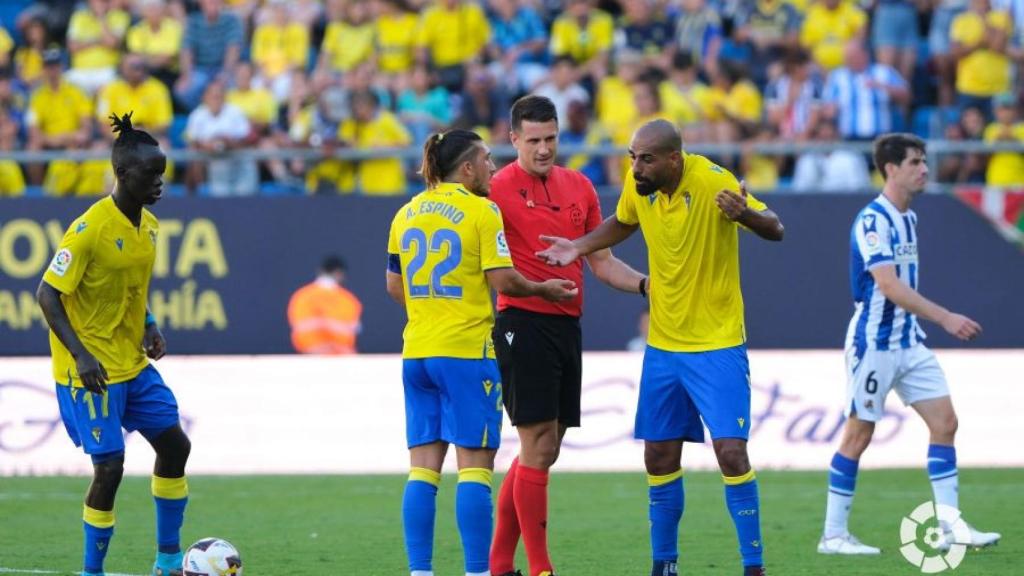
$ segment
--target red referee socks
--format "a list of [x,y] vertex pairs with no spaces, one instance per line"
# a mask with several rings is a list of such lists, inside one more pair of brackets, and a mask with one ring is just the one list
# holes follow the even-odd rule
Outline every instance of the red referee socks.
[[529,573],[534,576],[546,571],[553,572],[547,546],[548,494],[547,489],[550,474],[546,471],[519,465],[515,474],[514,487],[514,502],[529,564]]
[[490,570],[492,575],[498,576],[514,571],[514,556],[521,533],[514,500],[514,488],[519,462],[517,457],[512,463],[502,483],[498,497],[496,511],[497,520],[495,532],[490,554]]

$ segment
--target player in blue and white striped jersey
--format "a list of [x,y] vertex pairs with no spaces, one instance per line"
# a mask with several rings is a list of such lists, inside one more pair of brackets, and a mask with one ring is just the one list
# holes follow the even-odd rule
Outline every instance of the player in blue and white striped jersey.
[[[859,213],[852,227],[850,268],[855,310],[848,329],[846,344],[847,390],[845,413],[848,417],[839,449],[832,459],[824,533],[817,547],[820,554],[878,554],[880,549],[863,544],[848,532],[848,518],[855,487],[859,458],[870,443],[876,422],[882,418],[887,395],[893,390],[924,419],[930,434],[927,465],[936,503],[958,509],[958,478],[954,443],[957,421],[945,377],[933,353],[924,346],[925,334],[918,324],[918,317],[935,323],[960,340],[972,340],[981,333],[981,326],[974,319],[949,311],[918,293],[918,258],[917,215],[909,209],[912,199],[924,190],[928,174],[924,141],[910,134],[886,134],[875,141],[874,160],[886,179],[882,193]],[[998,542],[999,533],[984,533],[971,528],[969,542],[954,542],[981,548]],[[954,543],[948,526],[944,546]]]

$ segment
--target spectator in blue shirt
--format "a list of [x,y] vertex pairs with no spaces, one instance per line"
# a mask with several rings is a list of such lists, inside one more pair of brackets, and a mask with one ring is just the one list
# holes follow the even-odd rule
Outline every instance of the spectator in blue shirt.
[[223,0],[199,0],[200,11],[189,16],[187,20],[180,60],[180,76],[175,85],[175,95],[184,109],[191,110],[197,107],[207,85],[215,79],[229,80],[226,71],[233,70],[240,57],[243,40],[243,29],[241,21],[234,13],[223,10]]
[[504,80],[509,93],[516,94],[532,90],[547,74],[545,59],[548,40],[543,21],[534,9],[521,4],[516,0],[489,0],[489,18],[492,29],[492,39],[488,48],[492,61],[491,73],[496,77]]

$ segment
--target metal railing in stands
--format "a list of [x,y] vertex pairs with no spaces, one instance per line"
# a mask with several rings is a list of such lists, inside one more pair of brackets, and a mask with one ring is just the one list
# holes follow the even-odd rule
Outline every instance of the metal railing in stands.
[[[705,143],[684,145],[687,152],[709,155],[736,155],[749,152],[767,156],[786,156],[815,151],[847,150],[870,153],[872,144],[868,142],[758,142],[739,144],[735,143],[717,144]],[[298,159],[314,161],[325,158],[324,150],[311,148],[276,148],[272,149],[238,149],[217,154],[187,149],[171,149],[167,156],[174,161],[206,161],[234,156],[245,159],[261,160],[272,159]],[[1024,142],[998,142],[927,140],[929,155],[956,153],[989,153],[1007,151],[1024,153]],[[12,151],[0,152],[0,160],[11,160],[21,163],[40,163],[59,159],[77,161],[109,158],[109,150],[87,150]],[[334,158],[354,161],[383,158],[395,158],[418,161],[422,153],[422,148],[413,146],[402,148],[378,148],[370,150],[359,150],[348,148],[338,148],[330,155]],[[604,157],[625,155],[628,150],[624,147],[605,145],[596,146],[560,145],[558,154],[564,158],[578,154]],[[495,158],[507,159],[515,156],[515,151],[509,144],[492,147],[492,153]]]

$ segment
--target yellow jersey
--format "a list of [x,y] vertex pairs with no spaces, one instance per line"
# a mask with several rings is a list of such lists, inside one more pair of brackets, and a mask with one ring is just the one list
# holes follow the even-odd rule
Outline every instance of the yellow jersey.
[[476,3],[461,3],[453,10],[449,10],[439,3],[435,3],[422,14],[416,37],[416,46],[429,48],[432,65],[439,67],[446,67],[465,63],[477,56],[491,38],[491,29],[483,9]]
[[[989,161],[986,172],[986,184],[990,186],[1017,186],[1024,185],[1024,154],[1013,152],[994,152]],[[1008,131],[1013,140],[1020,143],[1024,143],[1024,123],[1018,123],[1012,126],[1005,127],[997,122],[987,126],[983,134],[983,140],[989,144],[1007,140],[1001,136],[1004,130]]]
[[360,64],[369,60],[374,52],[374,25],[370,23],[355,25],[342,21],[330,22],[327,27],[321,47],[321,51],[326,54],[332,70],[343,72],[348,72]]
[[[352,145],[355,149],[368,150],[379,148],[409,146],[412,142],[412,136],[394,113],[382,110],[369,122],[362,124],[351,118],[339,125],[338,138]],[[343,191],[351,191],[358,187],[366,195],[397,195],[404,194],[406,189],[404,166],[400,158],[378,158],[356,162],[354,170],[349,171],[350,176],[344,176],[338,187]]]
[[272,93],[267,89],[254,87],[247,90],[233,89],[229,90],[226,96],[226,101],[239,108],[250,122],[262,125],[271,125],[276,122],[279,112],[278,105]]
[[[1011,90],[1011,64],[1008,56],[987,49],[982,46],[959,61],[957,65],[956,88],[958,92],[974,96],[991,96]],[[983,17],[973,12],[965,12],[959,15],[953,20],[950,30],[951,40],[967,47],[974,46],[983,42],[987,35],[987,28],[998,29],[1010,35],[1013,25],[1008,12],[991,11]]]
[[822,3],[813,3],[808,9],[800,32],[800,43],[811,51],[814,61],[827,72],[842,65],[846,43],[860,33],[868,21],[866,14],[852,2],[844,1],[834,10],[830,10]]
[[292,69],[304,69],[307,63],[309,54],[309,30],[303,25],[296,23],[292,23],[284,26],[279,26],[272,24],[262,24],[257,26],[253,34],[251,48],[251,58],[265,75],[273,77]]
[[614,40],[615,26],[614,21],[608,13],[600,10],[591,10],[586,25],[581,28],[578,21],[574,18],[568,15],[559,16],[552,25],[550,45],[550,53],[554,56],[568,55],[579,63],[587,62],[597,54],[611,49]]
[[388,251],[392,261],[398,256],[403,283],[408,321],[404,331],[403,358],[447,357],[472,359],[495,358],[490,334],[493,323],[491,292],[484,273],[488,270],[513,267],[511,253],[506,242],[500,210],[494,202],[471,193],[459,184],[443,183],[436,188],[418,194],[397,212],[392,222],[389,236]]
[[147,22],[141,22],[131,27],[128,32],[126,37],[128,52],[149,56],[177,56],[181,49],[184,31],[182,24],[174,18],[167,17],[161,20],[158,29],[154,32]]
[[[108,196],[94,204],[70,225],[43,277],[44,281],[59,291],[72,327],[85,346],[106,369],[109,384],[133,379],[148,363],[142,347],[149,284],[156,253],[158,222],[153,214],[143,208],[140,226],[136,229],[115,204],[112,196]],[[74,358],[51,330],[50,337],[54,378],[58,384],[81,386]]]
[[25,191],[25,182],[23,174],[20,167],[16,162],[8,160],[0,160],[0,197],[8,196],[10,197],[23,196]]
[[[739,191],[738,181],[731,173],[699,155],[683,154],[683,175],[675,192],[670,195],[658,192],[645,197],[639,196],[631,172],[627,175],[616,211],[616,218],[625,225],[639,225],[648,248],[650,279],[650,325],[648,343],[655,348],[671,352],[700,352],[736,346],[745,342],[743,303],[740,287],[738,239],[738,224],[729,220],[715,203],[715,196],[722,190]],[[749,208],[760,211],[767,208],[764,204],[748,194],[747,201]]]
[[[121,10],[112,10],[107,12],[102,22],[89,9],[83,8],[73,13],[68,25],[67,36],[67,41],[93,42],[102,40],[104,33],[104,24],[111,33],[119,38],[123,38],[131,22],[130,14]],[[71,67],[78,69],[92,69],[107,68],[116,66],[120,59],[120,53],[118,49],[99,45],[94,45],[74,53],[71,58]]]
[[393,74],[404,72],[410,69],[414,59],[413,47],[418,23],[416,16],[410,13],[403,12],[398,14],[379,17],[375,23],[375,30],[376,52],[378,59],[378,66],[381,72]]
[[161,82],[151,76],[137,86],[133,87],[123,79],[116,80],[102,88],[97,99],[96,116],[102,125],[108,122],[109,115],[113,113],[119,116],[132,111],[132,123],[146,130],[164,130],[171,124],[173,117],[172,101],[168,88]]
[[65,81],[61,81],[56,90],[47,83],[42,84],[31,94],[26,119],[26,125],[37,127],[45,134],[49,136],[67,135],[78,131],[92,115],[93,106],[89,97],[79,88]]

